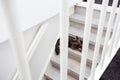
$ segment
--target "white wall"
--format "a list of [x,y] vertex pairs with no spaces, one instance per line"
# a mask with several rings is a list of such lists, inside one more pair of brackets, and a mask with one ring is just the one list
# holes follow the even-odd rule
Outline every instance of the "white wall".
[[[18,15],[17,18],[18,16],[19,22],[20,24],[16,27],[19,27],[24,31],[30,28],[39,23],[44,21],[57,14],[58,14],[59,10],[59,0],[11,0],[15,3],[13,4],[16,4],[15,9],[18,11],[16,11]],[[1,2],[2,0],[0,1],[0,23],[1,21],[0,26],[0,43],[1,43],[9,38],[8,32],[5,30],[7,30],[6,27],[8,26],[7,23],[3,9],[2,5],[3,3]],[[77,1],[78,0],[68,0],[69,4],[69,6],[70,6],[74,5]],[[7,1],[5,0],[3,0],[3,1]]]
[[[16,0],[18,1],[17,4],[18,8],[19,12],[18,10],[20,16],[21,24],[20,26],[24,26],[24,30],[25,29],[29,27],[39,23],[40,22],[44,21],[45,20],[52,16],[56,15],[59,11],[59,0]],[[69,6],[71,6],[78,0],[68,0],[69,4]]]

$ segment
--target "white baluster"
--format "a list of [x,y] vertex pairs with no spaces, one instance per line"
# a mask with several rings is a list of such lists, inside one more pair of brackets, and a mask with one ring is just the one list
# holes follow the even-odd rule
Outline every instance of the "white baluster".
[[14,0],[3,0],[3,6],[6,13],[6,14],[8,21],[9,26],[8,29],[10,33],[11,40],[12,46],[14,50],[16,57],[17,63],[17,67],[19,71],[22,76],[22,80],[31,80],[31,76],[28,62],[27,61],[25,54],[26,54],[24,43],[22,32],[21,32],[19,28],[18,30],[18,24],[19,26],[18,18],[16,17],[18,17],[16,13],[16,1]]
[[60,80],[67,80],[67,70],[68,56],[68,35],[69,21],[69,14],[68,1],[66,0],[59,0],[60,2]]
[[115,46],[116,48],[120,46],[119,44],[118,46],[118,44],[120,37],[120,22],[119,24],[116,35],[115,40]]
[[108,46],[108,41],[109,43],[110,36],[113,26],[114,19],[115,17],[115,13],[117,9],[117,6],[118,0],[117,0],[113,2],[112,10],[110,16],[110,18],[108,24],[107,31],[104,43],[103,50],[100,63],[100,67],[103,68],[104,60]]
[[[41,39],[45,31],[48,26],[49,23],[45,22],[47,23],[42,24],[42,25],[39,29],[37,34],[36,35],[34,39],[29,47],[29,49],[28,49],[26,58],[29,63],[30,61],[31,60],[34,53],[37,47],[38,46]],[[19,79],[20,78],[18,70],[17,70],[15,74],[12,79],[12,80],[16,80],[18,77],[19,75]],[[41,72],[39,80],[41,80],[44,74],[45,69],[44,71],[43,69],[43,72]]]
[[98,30],[96,39],[95,48],[94,50],[96,51],[94,51],[93,62],[91,71],[90,80],[94,80],[94,76],[97,63],[98,59],[99,53],[101,42],[102,38],[101,40],[104,27],[104,24],[106,16],[106,12],[108,4],[108,1],[110,0],[103,0],[102,8],[101,11],[100,18],[98,26]]
[[118,10],[117,18],[115,22],[115,24],[113,28],[113,32],[112,36],[110,40],[109,51],[108,50],[109,56],[110,57],[111,57],[112,47],[113,49],[115,39],[116,33],[118,29],[119,25],[118,27],[120,20],[120,7]]
[[85,25],[84,33],[83,44],[82,56],[81,61],[80,71],[79,80],[84,80],[85,73],[86,65],[87,54],[88,52],[89,43],[91,28],[91,24],[93,13],[93,8],[94,0],[88,0],[87,9],[86,7],[86,12]]

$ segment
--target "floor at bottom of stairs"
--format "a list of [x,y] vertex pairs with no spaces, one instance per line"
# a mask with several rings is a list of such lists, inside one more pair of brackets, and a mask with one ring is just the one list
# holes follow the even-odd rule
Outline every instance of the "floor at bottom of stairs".
[[[43,80],[60,80],[60,71],[51,64],[53,63],[49,63],[48,67],[44,76]],[[78,80],[72,77],[73,76],[68,75],[68,80]]]
[[120,48],[117,52],[117,53],[114,58],[113,58],[111,62],[105,71],[100,79],[101,80],[120,80]]

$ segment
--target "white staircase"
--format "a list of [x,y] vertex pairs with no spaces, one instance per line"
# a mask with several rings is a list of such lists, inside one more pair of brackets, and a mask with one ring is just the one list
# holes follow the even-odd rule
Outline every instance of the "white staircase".
[[[114,3],[112,7],[108,7],[107,4],[108,0],[104,0],[102,5],[96,5],[93,1],[93,0],[87,2],[83,2],[73,1],[78,4],[71,4],[73,5],[68,7],[67,2],[66,0],[60,0],[60,8],[60,14],[57,14],[49,19],[41,23],[41,25],[40,29],[37,34],[36,32],[38,31],[29,32],[31,33],[35,32],[36,36],[28,36],[28,34],[26,34],[25,40],[27,40],[26,44],[25,42],[26,48],[26,52],[25,50],[22,46],[24,46],[24,40],[22,43],[22,37],[20,38],[20,36],[16,36],[19,31],[15,25],[17,25],[16,21],[19,19],[14,20],[15,17],[10,17],[14,14],[14,8],[10,5],[13,5],[10,1],[8,6],[5,5],[8,9],[9,10],[5,9],[7,11],[11,11],[11,14],[8,13],[10,12],[6,12],[11,22],[10,23],[15,23],[14,28],[10,27],[13,25],[9,25],[9,29],[13,36],[10,36],[13,40],[14,45],[12,48],[16,50],[16,54],[18,61],[16,62],[17,68],[14,69],[14,73],[11,79],[12,80],[22,80],[22,78],[25,80],[67,80],[65,79],[72,80],[99,80],[99,79],[114,56],[119,46],[120,42],[120,32],[119,34],[120,28],[119,29],[120,23],[120,8],[114,6],[118,3],[114,1]],[[67,47],[68,39],[67,41],[68,35],[73,36],[78,36],[83,42],[83,48],[82,52],[72,49]],[[56,55],[55,50],[55,44],[60,35],[61,42],[60,51],[62,55]],[[27,57],[23,54],[27,52]],[[29,37],[31,40],[28,42]],[[19,56],[22,52],[23,55]],[[69,27],[68,26],[68,22],[69,24],[70,22]],[[19,49],[20,45],[21,47],[20,50]],[[10,6],[11,6],[10,10],[9,7]],[[13,22],[12,21],[11,19],[13,19]],[[39,27],[38,25],[37,30]],[[14,33],[15,31],[16,35]],[[18,40],[19,37],[20,39]],[[20,40],[21,42],[18,41]],[[19,42],[14,42],[17,41]]]
[[[85,7],[80,6],[76,5],[74,8],[75,12],[70,16],[70,20],[69,35],[73,36],[77,36],[81,38],[82,41],[84,32],[85,14]],[[94,10],[94,12],[95,16],[93,17],[92,26],[90,39],[89,46],[89,50],[87,54],[88,55],[87,58],[87,64],[85,76],[85,80],[89,80],[88,79],[90,75],[90,71],[91,69],[93,56],[95,44],[96,42],[96,38],[98,26],[98,24],[100,12],[99,10]],[[68,80],[79,80],[79,74],[81,55],[82,53],[80,52],[69,48],[68,65]],[[46,71],[44,77],[45,80],[60,80],[60,71],[59,73],[60,67],[60,55],[56,55],[54,51],[52,52],[54,52],[50,62]],[[104,30],[102,38],[101,45],[99,53],[99,57],[97,62],[99,63],[102,51],[102,50],[104,43],[104,39],[106,32],[107,26],[106,28],[107,22],[107,20],[109,16],[106,18],[106,20]],[[111,34],[112,36],[112,31]],[[82,10],[82,14],[81,12]],[[107,14],[109,15],[109,13]]]

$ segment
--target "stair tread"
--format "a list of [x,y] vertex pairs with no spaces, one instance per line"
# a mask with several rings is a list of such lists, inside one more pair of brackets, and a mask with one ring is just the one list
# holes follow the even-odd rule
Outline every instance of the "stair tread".
[[[71,55],[71,51],[74,55],[80,56],[79,57],[83,54],[81,52],[74,50],[70,48],[69,47],[69,52]],[[88,53],[89,51],[88,55],[88,59],[92,61],[93,55],[93,51],[89,49]]]
[[[79,65],[80,67],[80,63],[77,61],[73,59],[69,58],[68,59],[68,70],[72,71],[77,74],[79,74],[79,70],[80,72],[79,68],[80,69]],[[60,56],[58,54],[58,56],[54,54],[51,60],[51,61],[55,62],[55,63],[60,65]],[[86,72],[85,77],[88,78],[90,74],[90,67],[87,66],[86,68]]]
[[46,80],[45,76],[44,78],[43,76],[42,80]]
[[[85,16],[83,15],[81,15],[77,13],[74,14],[70,16],[70,20],[73,21],[83,24],[85,23]],[[92,27],[96,27],[97,28],[99,21],[99,19],[95,18],[93,18],[92,21]],[[106,20],[104,28],[106,29],[107,25],[107,21]]]
[[60,73],[58,69],[54,68],[51,64],[50,62],[48,66],[48,67],[45,73],[45,76],[53,80],[60,80]]
[[[78,36],[81,38],[83,38],[84,33],[84,29],[82,28],[75,27],[73,26],[68,27],[70,28],[69,31],[70,34]],[[90,43],[95,44],[96,40],[96,35],[98,34],[94,33],[91,33],[90,38]],[[104,43],[104,37],[102,37],[101,44],[103,47]]]
[[[58,69],[51,65],[51,62],[48,66],[48,67],[45,73],[45,76],[51,80],[60,80],[60,71]],[[69,75],[68,76],[68,80],[76,80],[76,79]]]

